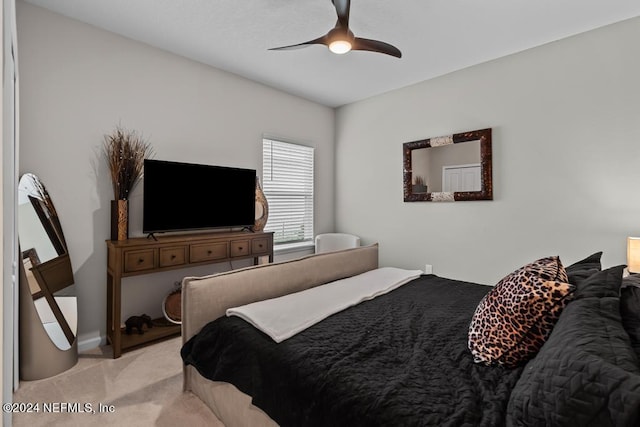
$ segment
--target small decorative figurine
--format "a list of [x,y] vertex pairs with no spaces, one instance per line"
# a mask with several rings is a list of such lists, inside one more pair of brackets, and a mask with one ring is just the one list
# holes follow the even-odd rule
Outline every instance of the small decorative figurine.
[[142,335],[144,333],[143,329],[143,325],[146,324],[148,328],[152,328],[153,326],[152,322],[151,317],[145,314],[140,315],[142,316],[131,316],[125,321],[126,331],[125,331],[127,335],[131,335],[133,327],[138,329],[138,333]]

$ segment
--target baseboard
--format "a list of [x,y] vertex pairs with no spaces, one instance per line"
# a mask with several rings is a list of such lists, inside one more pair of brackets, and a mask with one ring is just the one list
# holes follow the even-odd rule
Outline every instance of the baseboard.
[[90,350],[106,344],[106,338],[99,335],[89,335],[87,336],[78,336],[78,352],[82,353],[81,352]]

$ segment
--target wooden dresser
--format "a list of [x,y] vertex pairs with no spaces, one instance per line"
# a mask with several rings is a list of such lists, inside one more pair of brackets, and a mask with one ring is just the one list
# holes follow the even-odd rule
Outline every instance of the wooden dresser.
[[[268,256],[269,262],[273,262],[273,232],[218,232],[164,236],[155,239],[149,238],[135,238],[119,241],[107,240],[108,255],[107,266],[107,338],[113,349],[113,358],[121,357],[122,352],[135,347],[180,333],[180,325],[155,326],[141,335],[136,332],[127,336],[121,326],[121,287],[121,278],[202,265],[252,258],[257,265],[260,257]],[[153,323],[161,323],[162,318]]]

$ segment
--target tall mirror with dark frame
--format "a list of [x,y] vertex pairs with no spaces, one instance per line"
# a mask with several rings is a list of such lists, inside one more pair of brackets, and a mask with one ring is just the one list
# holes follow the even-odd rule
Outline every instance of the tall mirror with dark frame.
[[492,200],[493,196],[492,177],[492,152],[491,147],[492,139],[491,128],[403,143],[403,190],[405,202],[426,201],[457,201]]
[[[19,182],[18,197],[18,233],[22,262],[20,266],[21,287],[21,313],[20,326],[21,376],[25,379],[37,379],[52,375],[72,366],[77,359],[77,301],[71,264],[61,224],[51,198],[43,184],[37,176],[27,173],[22,176]],[[58,352],[64,355],[56,358]]]

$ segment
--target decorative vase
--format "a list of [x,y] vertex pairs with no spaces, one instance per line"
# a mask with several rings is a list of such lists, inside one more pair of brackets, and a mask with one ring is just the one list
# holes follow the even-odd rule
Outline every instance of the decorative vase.
[[255,208],[255,220],[254,224],[253,231],[262,231],[267,223],[268,215],[268,203],[260,184],[259,177],[256,176],[256,185]]
[[111,240],[124,240],[128,239],[128,199],[111,200]]

